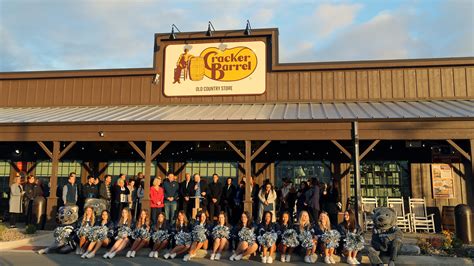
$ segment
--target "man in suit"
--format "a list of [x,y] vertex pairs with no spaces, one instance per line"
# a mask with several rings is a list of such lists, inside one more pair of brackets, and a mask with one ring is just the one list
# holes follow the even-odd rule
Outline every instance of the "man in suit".
[[195,174],[194,177],[194,186],[192,191],[192,195],[196,197],[201,197],[199,201],[200,205],[200,207],[204,213],[206,211],[207,201],[206,199],[207,195],[208,188],[206,180],[202,180],[199,174]]
[[222,209],[226,214],[227,217],[229,218],[233,216],[233,211],[235,204],[234,205],[234,200],[236,196],[236,188],[232,183],[232,179],[233,178],[229,177],[226,180],[226,184],[223,186],[222,197],[221,201]]
[[185,180],[180,184],[180,197],[182,201],[183,210],[187,216],[187,217],[191,217],[192,211],[193,205],[194,207],[194,202],[190,197],[194,196],[193,192],[194,186],[194,182],[191,178],[190,174],[186,172],[185,176]]
[[219,177],[217,174],[213,174],[213,178],[212,176],[213,181],[208,186],[208,192],[209,204],[208,208],[209,212],[209,219],[214,222],[214,217],[218,215],[220,211],[220,202],[222,194],[222,185],[219,181]]
[[253,176],[252,175],[250,179],[251,185],[251,190],[252,208],[252,218],[255,219],[258,217],[259,209],[259,197],[258,199],[259,188],[260,188],[258,184],[256,183],[255,182],[255,177]]

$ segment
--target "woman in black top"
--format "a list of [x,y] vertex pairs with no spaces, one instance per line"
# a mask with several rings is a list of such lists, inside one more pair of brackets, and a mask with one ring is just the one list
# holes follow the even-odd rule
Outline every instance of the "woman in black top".
[[157,218],[157,222],[154,228],[154,232],[152,236],[153,242],[154,240],[154,245],[151,252],[150,251],[149,257],[159,258],[159,251],[167,247],[169,243],[169,239],[171,235],[170,232],[170,228],[168,223],[166,220],[165,215],[162,211],[161,213],[159,213]]
[[90,243],[88,247],[87,252],[83,254],[82,258],[90,258],[94,257],[96,253],[102,246],[107,247],[110,243],[113,236],[114,225],[111,219],[110,214],[107,210],[103,210],[101,214],[101,220],[96,222],[95,226],[93,228],[94,233],[88,236],[88,240]]
[[178,255],[184,253],[188,251],[192,243],[192,239],[190,231],[190,227],[186,216],[184,211],[179,211],[177,217],[176,222],[172,229],[175,241],[175,247],[170,251],[163,256],[166,260],[170,258],[173,259]]
[[196,220],[194,223],[193,228],[191,232],[192,238],[192,243],[190,248],[188,254],[184,256],[183,261],[188,261],[195,257],[198,250],[202,248],[202,249],[207,250],[209,241],[208,239],[210,235],[211,226],[208,221],[208,218],[205,212],[199,211],[196,216]]
[[279,231],[280,239],[279,248],[281,256],[281,262],[290,262],[292,253],[295,247],[299,246],[298,235],[295,229],[294,229],[292,221],[291,221],[289,212],[284,212],[281,217],[281,220],[279,226]]
[[262,222],[258,225],[257,230],[257,238],[263,253],[262,260],[263,263],[269,263],[269,264],[273,263],[273,256],[276,250],[277,232],[279,231],[277,223],[272,222],[273,216],[272,212],[266,210],[263,214]]
[[115,242],[110,251],[104,254],[103,258],[107,258],[111,259],[119,252],[129,245],[132,232],[133,225],[132,220],[132,216],[131,212],[129,208],[124,208],[121,212],[121,216],[119,221],[116,225],[115,232]]
[[321,189],[321,198],[320,198],[322,210],[323,211],[327,212],[328,215],[330,220],[331,224],[337,225],[338,224],[338,220],[337,218],[339,210],[338,204],[340,201],[340,197],[339,193],[338,184],[334,179],[332,179],[330,185],[325,184]]
[[236,261],[240,260],[244,257],[254,253],[258,248],[256,241],[255,228],[253,225],[250,214],[246,211],[244,211],[241,216],[239,225],[235,228],[234,233],[234,237],[238,239],[238,244],[235,253],[229,258],[231,261],[236,260]]
[[360,264],[356,257],[359,250],[363,249],[364,245],[364,239],[361,234],[361,230],[360,226],[356,224],[355,215],[352,210],[349,210],[344,213],[344,221],[338,225],[338,230],[341,236],[340,245],[338,246],[342,247],[347,257],[347,264]]
[[213,251],[210,258],[212,260],[220,260],[222,251],[228,247],[230,236],[230,227],[228,224],[227,217],[225,213],[222,210],[218,216],[218,219],[216,224],[213,228],[211,233],[214,241],[213,246]]
[[112,200],[114,208],[112,213],[116,216],[115,217],[114,221],[115,223],[123,208],[128,207],[128,196],[130,192],[128,188],[125,184],[124,180],[120,179],[117,180],[117,184],[113,189],[113,200]]

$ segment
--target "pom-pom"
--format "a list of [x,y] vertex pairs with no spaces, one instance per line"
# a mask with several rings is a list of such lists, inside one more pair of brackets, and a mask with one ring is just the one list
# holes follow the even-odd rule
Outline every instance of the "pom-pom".
[[240,241],[244,241],[248,243],[249,245],[253,245],[254,242],[255,244],[256,237],[253,229],[244,227],[238,232],[238,234]]
[[92,226],[86,225],[82,226],[77,230],[77,235],[80,237],[87,237],[90,233],[92,229]]
[[150,237],[150,231],[143,227],[139,227],[134,230],[132,237],[134,239],[139,239],[148,240]]
[[53,233],[54,238],[57,245],[58,246],[62,246],[68,243],[71,239],[73,235],[74,227],[69,225],[69,226],[56,227]]
[[282,242],[285,246],[293,248],[297,247],[299,245],[298,236],[297,232],[293,229],[288,229],[284,231],[282,235]]
[[344,240],[344,248],[349,251],[359,251],[363,249],[364,247],[365,241],[364,237],[360,234],[349,232]]
[[108,231],[109,231],[107,226],[95,226],[93,227],[92,227],[87,236],[87,239],[92,242],[98,241],[98,240],[102,241],[106,239],[108,236]]
[[276,235],[278,234],[272,231],[271,232],[267,232],[263,233],[264,234],[257,237],[259,244],[266,248],[269,248],[275,244],[278,236]]
[[118,228],[116,240],[128,237],[132,235],[132,231],[130,227],[126,226],[122,226]]
[[180,232],[175,235],[175,241],[177,246],[181,245],[190,246],[192,242],[192,237],[190,233],[184,232]]
[[192,237],[193,241],[201,243],[206,241],[207,239],[207,230],[205,226],[206,225],[199,224],[195,226],[194,227],[191,234],[192,234]]
[[302,247],[307,250],[310,249],[312,249],[314,247],[313,236],[311,232],[307,230],[303,230],[298,237]]
[[218,239],[222,238],[229,239],[230,235],[230,231],[229,227],[220,225],[218,225],[213,228],[212,233],[213,239]]
[[340,234],[337,230],[330,230],[326,232],[320,237],[325,244],[327,248],[336,248],[339,246]]
[[167,230],[159,230],[154,233],[153,232],[152,238],[155,243],[162,242],[170,237],[170,235]]

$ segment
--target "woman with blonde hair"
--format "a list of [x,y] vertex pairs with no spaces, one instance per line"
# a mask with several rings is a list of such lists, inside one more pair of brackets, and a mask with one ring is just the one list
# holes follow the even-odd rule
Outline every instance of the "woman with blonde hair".
[[214,240],[213,245],[213,251],[210,258],[212,260],[220,260],[222,251],[227,248],[229,244],[230,234],[230,227],[228,224],[226,213],[223,211],[221,211],[218,216],[217,224],[214,227],[211,232],[213,240]]
[[315,226],[315,233],[320,240],[321,246],[323,250],[325,256],[324,260],[326,264],[335,264],[333,257],[334,251],[339,245],[340,235],[338,231],[332,228],[329,216],[326,211],[320,213],[318,222]]
[[150,231],[150,222],[149,215],[147,210],[143,209],[140,214],[138,221],[137,220],[136,225],[132,238],[135,239],[130,250],[130,251],[127,252],[126,257],[130,257],[134,258],[137,251],[138,252],[143,247],[148,245],[151,236]]
[[302,248],[306,251],[304,259],[305,263],[314,263],[317,259],[316,250],[318,239],[314,234],[314,230],[311,225],[309,213],[306,211],[301,211],[298,221],[298,226],[294,226],[298,234],[298,239]]
[[93,228],[93,232],[87,236],[88,240],[90,243],[88,247],[87,252],[82,255],[82,258],[90,258],[94,257],[97,251],[103,246],[105,247],[109,245],[113,236],[113,224],[110,214],[107,210],[103,210],[101,214],[101,220],[97,222]]
[[82,220],[79,221],[77,235],[79,239],[79,244],[76,250],[76,254],[81,255],[83,255],[84,251],[84,249],[86,249],[88,242],[87,237],[92,228],[95,224],[95,214],[92,207],[90,206],[89,206],[85,208],[84,213]]
[[121,216],[119,221],[116,226],[115,239],[116,240],[113,246],[103,257],[112,259],[117,253],[121,251],[129,244],[132,233],[132,216],[129,208],[124,208],[121,212]]
[[150,201],[151,219],[151,223],[152,227],[156,225],[157,221],[158,214],[163,212],[164,204],[164,190],[162,186],[161,188],[162,178],[158,176],[158,177],[153,180],[153,185],[150,189]]

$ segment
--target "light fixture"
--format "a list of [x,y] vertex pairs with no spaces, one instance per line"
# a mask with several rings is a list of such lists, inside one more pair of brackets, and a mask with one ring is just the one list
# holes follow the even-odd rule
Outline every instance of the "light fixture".
[[212,23],[211,22],[210,20],[208,23],[208,28],[205,35],[209,37],[213,36],[212,35],[212,31],[216,31]]
[[179,33],[181,32],[174,23],[173,25],[172,23],[171,29],[172,27],[171,32],[169,38],[170,40],[174,40],[176,39],[176,35],[174,30],[176,29]]
[[104,137],[105,135],[106,134],[102,131],[99,131],[98,133],[100,137]]
[[247,20],[247,22],[246,27],[244,31],[244,35],[248,36],[251,35],[251,29],[252,31],[251,26],[249,20]]
[[14,150],[15,154],[19,155],[21,153],[19,149],[15,149],[15,152]]

